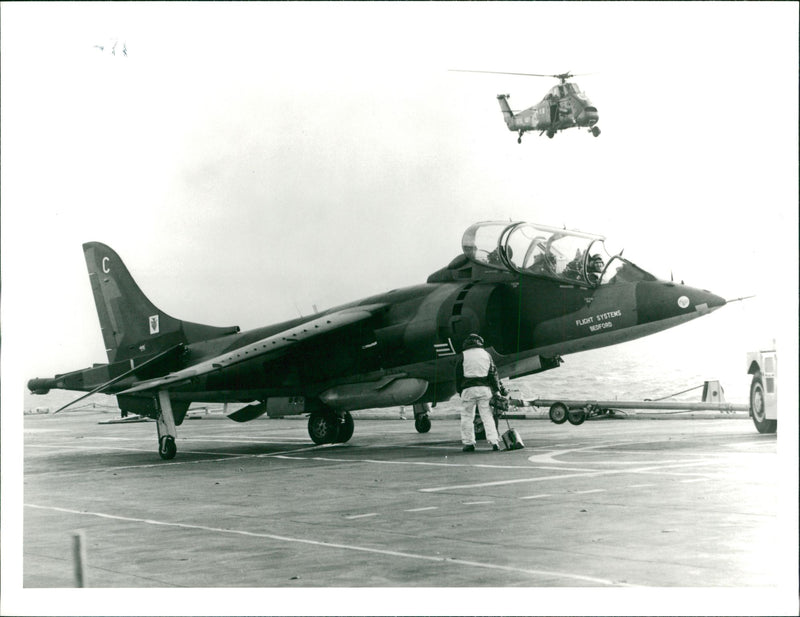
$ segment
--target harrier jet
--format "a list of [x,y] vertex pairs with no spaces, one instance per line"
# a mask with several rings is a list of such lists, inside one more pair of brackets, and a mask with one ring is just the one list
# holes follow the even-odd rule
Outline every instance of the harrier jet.
[[175,457],[176,426],[182,423],[192,402],[229,402],[247,405],[229,415],[234,421],[247,422],[267,413],[269,418],[308,413],[308,432],[313,443],[342,443],[350,439],[354,432],[353,410],[412,405],[418,432],[430,430],[429,408],[455,395],[454,367],[465,336],[480,333],[503,378],[515,378],[559,367],[562,355],[612,345],[655,333],[709,313],[727,302],[708,291],[658,279],[623,256],[606,253],[604,236],[522,222],[487,222],[474,223],[462,236],[462,253],[419,285],[390,291],[308,316],[243,332],[238,328],[203,325],[177,319],[161,311],[143,293],[116,252],[98,241],[82,245],[109,362],[47,378],[32,378],[27,385],[33,393],[44,394],[53,388],[98,393],[115,394],[121,411],[157,419],[158,451],[163,459]]

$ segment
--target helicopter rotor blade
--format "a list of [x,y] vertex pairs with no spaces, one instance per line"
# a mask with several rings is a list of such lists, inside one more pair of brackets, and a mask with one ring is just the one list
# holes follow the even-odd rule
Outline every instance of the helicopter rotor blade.
[[552,77],[559,77],[558,75],[536,74],[523,73],[505,72],[492,71],[476,70],[448,69],[448,71],[453,72],[463,72],[480,73],[501,74],[510,75],[529,76]]
[[559,79],[563,85],[569,79],[578,76],[592,75],[594,73],[575,74],[568,72],[557,74],[535,74],[529,73],[507,72],[476,70],[452,69],[447,70],[451,72],[462,72],[481,73],[498,74],[522,76],[530,76],[547,77]]

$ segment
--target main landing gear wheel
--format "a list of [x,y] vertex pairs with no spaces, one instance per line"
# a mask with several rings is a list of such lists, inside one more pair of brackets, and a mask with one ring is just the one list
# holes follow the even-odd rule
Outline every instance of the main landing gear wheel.
[[339,419],[338,435],[335,443],[345,443],[352,437],[354,430],[354,421],[351,414],[345,411]]
[[549,412],[549,417],[551,421],[557,424],[563,424],[567,419],[568,412],[568,408],[563,403],[557,402],[550,407]]
[[310,415],[308,423],[308,429],[309,435],[314,443],[318,445],[329,443],[335,443],[339,439],[340,427],[340,421],[337,415],[332,411],[326,410],[319,412],[314,412]]
[[166,460],[170,460],[174,458],[177,452],[177,448],[173,437],[169,435],[166,435],[161,438],[159,445],[159,454],[162,459]]
[[754,424],[759,433],[775,433],[777,428],[777,421],[767,419],[766,416],[764,392],[762,377],[760,373],[756,373],[751,383],[750,396],[750,407]]
[[551,139],[554,137],[555,133],[554,131],[550,130],[549,129],[546,133],[547,137]]
[[568,411],[567,416],[568,421],[573,425],[577,426],[583,423],[586,419],[587,415],[584,409],[581,408]]
[[593,126],[591,129],[591,133],[592,133],[594,137],[596,137],[600,135],[601,131],[598,126]]

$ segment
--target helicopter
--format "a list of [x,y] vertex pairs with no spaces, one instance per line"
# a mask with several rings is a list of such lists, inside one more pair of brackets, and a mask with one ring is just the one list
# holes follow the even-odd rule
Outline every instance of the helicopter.
[[553,75],[452,69],[453,72],[471,72],[556,78],[560,80],[539,103],[515,114],[507,102],[511,94],[498,94],[497,97],[504,119],[509,130],[518,132],[517,142],[521,144],[523,134],[527,131],[539,131],[540,136],[545,133],[548,138],[553,138],[556,132],[575,127],[586,127],[596,138],[601,132],[597,124],[599,117],[597,109],[576,83],[567,81],[576,76],[569,72]]

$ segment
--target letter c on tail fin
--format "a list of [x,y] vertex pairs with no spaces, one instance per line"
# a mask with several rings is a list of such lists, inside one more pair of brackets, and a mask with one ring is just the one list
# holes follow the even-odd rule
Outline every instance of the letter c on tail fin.
[[110,363],[143,356],[152,356],[180,343],[186,344],[220,337],[238,332],[238,327],[215,327],[183,321],[172,317],[157,308],[143,293],[116,252],[102,243],[90,242],[83,245],[92,290],[108,357]]

